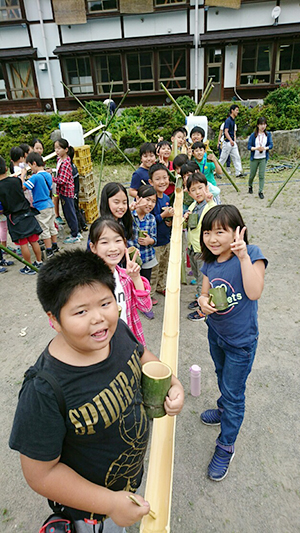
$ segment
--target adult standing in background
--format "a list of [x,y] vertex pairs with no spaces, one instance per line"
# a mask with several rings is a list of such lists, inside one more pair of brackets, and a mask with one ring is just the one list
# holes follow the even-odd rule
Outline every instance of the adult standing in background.
[[230,155],[231,159],[235,168],[236,177],[243,177],[244,175],[240,156],[236,141],[236,135],[235,120],[239,112],[239,108],[237,104],[233,104],[230,108],[229,115],[225,121],[224,128],[224,140],[220,157],[219,161],[221,165],[224,165]]

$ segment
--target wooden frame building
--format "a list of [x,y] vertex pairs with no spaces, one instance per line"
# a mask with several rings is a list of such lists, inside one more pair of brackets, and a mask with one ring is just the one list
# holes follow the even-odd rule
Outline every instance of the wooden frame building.
[[198,100],[209,78],[213,79],[214,89],[209,98],[213,101],[230,100],[235,94],[243,99],[263,98],[271,90],[298,75],[300,71],[300,6],[297,0],[83,0],[0,0],[0,114],[71,110],[79,106],[63,87],[62,81],[82,100],[103,100],[108,97],[110,82],[114,80],[113,97],[116,103],[129,86],[130,92],[124,105],[163,105],[167,97],[159,85],[162,81],[175,96],[188,95]]

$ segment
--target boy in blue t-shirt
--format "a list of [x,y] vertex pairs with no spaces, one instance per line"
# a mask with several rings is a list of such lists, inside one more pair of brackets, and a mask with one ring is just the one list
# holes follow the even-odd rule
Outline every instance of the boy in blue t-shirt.
[[[42,156],[38,153],[32,152],[26,157],[26,162],[30,167],[32,174],[26,181],[23,181],[23,190],[31,190],[33,198],[33,206],[41,212],[36,217],[43,231],[40,237],[45,243],[47,259],[53,256],[54,252],[58,251],[57,240],[57,234],[58,232],[55,225],[55,212],[53,202],[51,198],[52,182],[52,178],[50,174],[44,170],[44,164]],[[22,180],[24,176],[22,172]]]
[[[124,526],[133,524],[149,512],[149,504],[141,495],[136,496],[142,506],[133,505],[128,496],[139,487],[143,473],[143,462],[149,435],[149,421],[145,411],[141,389],[141,366],[148,361],[157,361],[157,357],[139,343],[126,324],[118,316],[118,306],[114,295],[115,283],[111,269],[95,254],[78,249],[56,255],[42,267],[38,279],[37,291],[38,297],[57,334],[43,351],[33,367],[28,370],[20,393],[9,444],[12,449],[19,451],[24,477],[36,492],[64,506],[74,521],[76,532],[107,532],[124,533]],[[164,406],[167,414],[173,416],[179,413],[183,405],[184,391],[178,379],[172,375],[171,385]],[[54,388],[45,377],[45,373],[50,374],[63,398],[66,413],[63,417]],[[44,376],[38,374],[42,369]]]
[[140,150],[140,154],[141,164],[139,168],[133,173],[129,190],[129,194],[131,197],[136,198],[138,189],[142,185],[147,185],[149,182],[149,176],[148,172],[151,166],[155,164],[156,158],[156,149],[154,144],[148,142],[141,145]]
[[169,219],[174,216],[174,209],[170,205],[170,199],[164,192],[167,188],[169,184],[168,170],[162,163],[157,163],[149,169],[149,182],[155,189],[157,197],[156,204],[152,212],[155,217],[157,225],[157,242],[155,246],[155,253],[158,264],[152,269],[151,278],[151,297],[153,298],[155,291],[165,296],[167,270],[170,250],[170,243],[172,220]]

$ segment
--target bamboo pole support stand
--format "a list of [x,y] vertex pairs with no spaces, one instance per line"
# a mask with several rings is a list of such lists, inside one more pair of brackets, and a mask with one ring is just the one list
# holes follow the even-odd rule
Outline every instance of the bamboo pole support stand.
[[196,108],[194,114],[194,116],[198,116],[200,112],[210,93],[209,91],[210,89],[212,90],[214,86],[212,84],[212,78],[210,78],[204,91],[201,98],[199,103]]
[[269,203],[267,207],[271,207],[273,203],[277,197],[281,192],[284,188],[290,179],[291,179],[294,174],[298,169],[300,165],[300,163],[298,163],[290,175],[281,186],[276,193],[272,199]]
[[[151,508],[155,513],[156,520],[149,515],[143,517],[140,528],[140,533],[170,533],[170,520],[173,474],[176,417],[166,416],[158,419],[154,419],[151,443],[149,463],[145,494],[145,499],[150,502]],[[181,263],[182,228],[182,215],[183,193],[182,188],[176,186],[175,195],[173,225],[171,239],[170,254],[167,278],[164,315],[160,359],[171,367],[174,375],[177,375],[179,334],[180,277]]]
[[164,91],[165,91],[167,95],[170,99],[177,109],[182,115],[184,118],[185,120],[186,116],[185,112],[184,112],[176,101],[168,90],[162,82],[161,81],[161,86]]

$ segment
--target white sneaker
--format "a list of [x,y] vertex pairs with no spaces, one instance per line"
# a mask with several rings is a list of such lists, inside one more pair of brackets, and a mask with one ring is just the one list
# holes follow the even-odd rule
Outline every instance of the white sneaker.
[[74,237],[70,236],[64,240],[64,244],[71,244],[80,243],[80,238],[78,236]]

